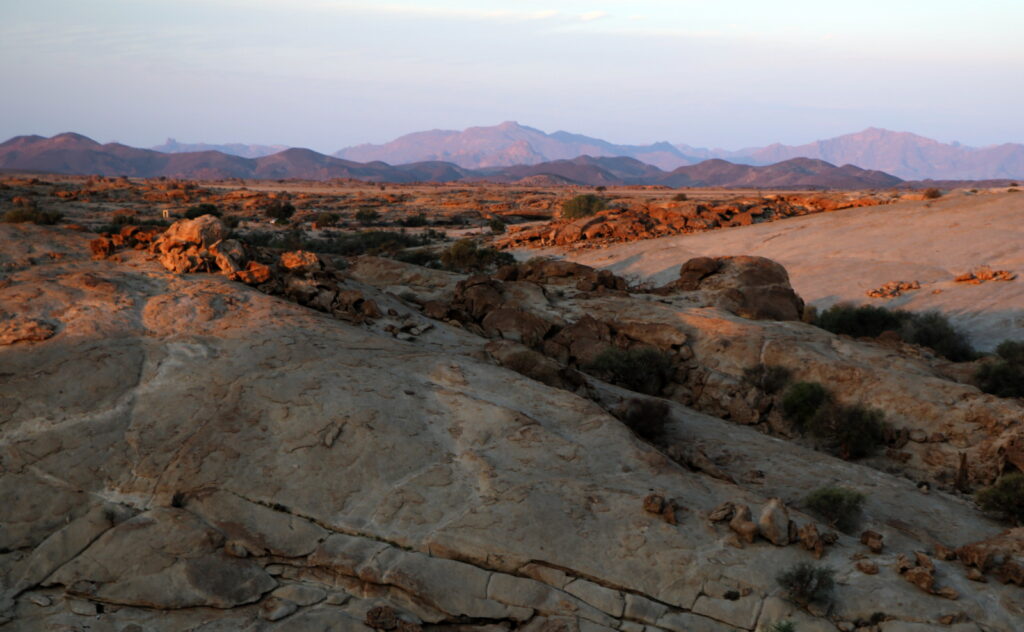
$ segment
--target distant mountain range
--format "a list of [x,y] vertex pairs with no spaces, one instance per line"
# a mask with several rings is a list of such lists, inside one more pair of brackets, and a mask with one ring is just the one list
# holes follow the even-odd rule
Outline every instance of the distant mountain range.
[[274,154],[290,148],[284,145],[268,145],[233,143],[229,144],[181,143],[172,138],[168,138],[164,144],[149,148],[162,153],[186,153],[210,151],[217,151],[231,155],[248,158],[257,158]]
[[424,161],[393,166],[381,161],[362,163],[295,148],[256,158],[247,158],[216,151],[165,153],[113,143],[101,144],[80,134],[67,133],[48,138],[37,136],[19,136],[0,144],[0,169],[52,173],[144,177],[166,176],[199,179],[250,178],[265,179],[314,179],[351,178],[375,182],[460,181],[488,181],[508,183],[571,184],[593,186],[638,185],[751,187],[776,188],[799,187],[864,189],[893,187],[903,182],[898,178],[878,171],[865,170],[851,165],[838,167],[820,160],[800,158],[765,166],[741,165],[715,159],[666,171],[631,157],[583,156],[534,164],[470,169],[445,161]]
[[364,144],[340,150],[333,155],[340,158],[365,162],[380,161],[395,164],[425,161],[444,161],[473,169],[536,164],[550,161],[572,159],[582,155],[598,157],[630,157],[666,170],[700,161],[685,155],[670,143],[664,142],[641,146],[613,144],[603,140],[561,131],[550,134],[513,122],[506,122],[495,126],[485,127],[472,127],[462,131],[436,130],[412,133],[382,145]]
[[980,148],[943,143],[913,134],[872,128],[860,132],[799,146],[775,145],[735,151],[699,148],[664,142],[647,145],[616,145],[602,140],[561,131],[550,134],[511,121],[489,127],[474,127],[461,131],[436,130],[409,134],[382,145],[361,145],[340,150],[334,156],[357,161],[379,161],[396,164],[433,160],[450,162],[471,170],[499,166],[528,165],[574,158],[581,155],[600,157],[627,156],[666,170],[717,158],[740,164],[767,165],[794,158],[813,158],[839,165],[851,164],[865,169],[883,171],[905,179],[938,179],[947,180],[1024,178],[1024,144],[1009,144]]

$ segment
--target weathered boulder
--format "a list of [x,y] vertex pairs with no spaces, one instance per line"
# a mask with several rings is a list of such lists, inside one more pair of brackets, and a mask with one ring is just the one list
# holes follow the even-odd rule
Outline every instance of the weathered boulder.
[[778,263],[762,257],[743,256],[713,258],[701,257],[689,260],[682,265],[679,280],[657,289],[657,293],[670,293],[676,291],[700,291],[709,303],[746,318],[778,320],[799,320],[803,313],[804,303],[791,287],[785,268]]

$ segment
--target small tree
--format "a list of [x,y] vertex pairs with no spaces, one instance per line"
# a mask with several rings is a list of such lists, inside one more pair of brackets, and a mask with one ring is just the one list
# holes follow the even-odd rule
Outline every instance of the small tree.
[[942,192],[937,188],[931,187],[924,190],[922,194],[925,199],[937,199],[942,197]]
[[854,529],[859,521],[865,496],[860,493],[850,489],[836,486],[827,486],[816,489],[805,498],[805,504],[810,511],[820,516],[836,528],[846,532]]
[[336,213],[323,211],[317,214],[315,221],[319,227],[326,227],[333,226],[339,221],[339,215]]
[[506,224],[501,219],[497,218],[492,218],[488,220],[488,225],[491,230],[493,234],[501,234],[506,232]]
[[569,219],[574,219],[591,216],[605,209],[606,208],[605,201],[600,197],[594,194],[581,194],[563,202],[562,205],[562,216]]

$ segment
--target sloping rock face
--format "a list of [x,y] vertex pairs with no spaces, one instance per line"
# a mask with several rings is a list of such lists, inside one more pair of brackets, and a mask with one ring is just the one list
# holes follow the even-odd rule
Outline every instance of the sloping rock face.
[[[1021,590],[1012,584],[968,582],[957,564],[935,560],[936,575],[961,596],[955,604],[919,590],[889,569],[872,576],[858,571],[850,557],[864,546],[840,533],[825,555],[841,583],[832,607],[812,615],[787,602],[773,580],[778,571],[811,557],[782,538],[783,509],[802,524],[815,521],[795,508],[806,489],[831,479],[871,489],[866,526],[885,535],[887,550],[910,552],[940,540],[950,548],[995,537],[1001,529],[941,491],[925,497],[903,479],[834,459],[671,403],[669,441],[700,447],[734,483],[681,465],[634,435],[603,408],[632,394],[591,382],[597,402],[533,381],[483,360],[484,340],[442,323],[414,341],[389,336],[379,323],[348,323],[214,275],[175,275],[134,250],[122,262],[91,261],[84,238],[78,238],[81,254],[27,265],[9,273],[0,292],[0,312],[54,323],[54,336],[0,346],[0,549],[0,611],[11,630],[413,630],[428,624],[467,630],[671,631],[764,629],[778,620],[795,620],[801,629],[846,630],[883,612],[885,631],[933,625],[953,612],[967,629],[1014,630],[1024,612]],[[753,537],[737,546],[731,531],[707,518],[725,500],[750,509],[777,545]],[[46,229],[0,227],[8,255],[52,234]],[[672,522],[643,509],[651,491],[675,504]],[[385,309],[402,304],[361,287]]]

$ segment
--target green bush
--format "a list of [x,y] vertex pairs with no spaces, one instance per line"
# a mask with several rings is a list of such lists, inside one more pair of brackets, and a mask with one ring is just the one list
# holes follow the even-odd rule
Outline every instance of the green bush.
[[912,313],[900,310],[892,310],[870,305],[856,306],[837,304],[822,312],[815,319],[813,324],[834,333],[858,337],[877,337],[887,331],[894,331],[906,342],[930,348],[943,357],[958,362],[973,359],[976,355],[965,334],[949,322],[947,317],[937,312]]
[[963,332],[955,327],[945,316],[937,312],[927,312],[915,314],[909,314],[905,319],[899,330],[900,337],[906,342],[930,348],[940,355],[954,362],[959,362],[973,360],[977,354]]
[[924,190],[922,194],[925,199],[937,199],[942,197],[942,192],[937,188],[931,187]]
[[805,425],[810,434],[826,442],[828,449],[843,459],[852,460],[872,455],[884,441],[885,425],[883,413],[877,410],[858,405],[846,406],[830,401],[823,404]]
[[688,201],[688,197],[687,194],[683,193],[677,193],[672,199],[677,202]]
[[805,498],[805,506],[812,512],[824,519],[837,529],[846,532],[855,529],[859,521],[865,496],[860,493],[850,489],[834,486],[827,486],[816,489]]
[[664,436],[666,425],[670,416],[670,410],[668,405],[664,400],[635,398],[627,401],[616,413],[617,417],[639,437],[653,443],[659,442]]
[[600,197],[594,194],[581,194],[563,202],[562,205],[562,217],[570,219],[575,219],[594,215],[606,208],[605,201]]
[[589,372],[600,378],[628,389],[650,395],[659,395],[665,386],[669,384],[674,374],[672,359],[669,354],[649,347],[641,347],[626,350],[616,347],[608,347],[597,356],[594,361],[584,367]]
[[32,207],[18,208],[9,210],[2,216],[2,223],[33,223],[39,225],[50,225],[57,224],[63,217],[62,213],[55,211],[42,211]]
[[984,392],[1003,397],[1024,397],[1024,342],[1006,340],[999,345],[996,350],[996,360],[984,363],[976,372],[975,378],[979,386]]
[[328,227],[336,225],[339,219],[339,214],[332,212],[323,211],[317,214],[314,221],[317,223],[318,227]]
[[781,391],[789,382],[791,378],[791,371],[784,367],[771,365],[759,364],[744,370],[744,381],[748,384],[757,388],[768,395],[773,395]]
[[796,626],[793,622],[786,620],[788,621],[781,621],[773,623],[767,630],[767,632],[796,632]]
[[498,218],[491,218],[488,222],[489,227],[494,234],[502,234],[506,232],[506,223]]
[[380,217],[380,213],[372,209],[361,209],[355,213],[355,219],[360,223],[364,225],[369,225],[378,221]]
[[1011,522],[1020,525],[1024,524],[1024,473],[1016,472],[1004,476],[995,484],[978,492],[976,496],[979,504],[984,510],[998,512]]
[[804,606],[813,603],[825,604],[830,600],[834,585],[834,570],[826,567],[817,567],[810,563],[802,562],[793,566],[776,577],[777,582],[794,602]]
[[512,255],[499,251],[494,248],[480,246],[474,241],[470,239],[464,239],[453,244],[441,253],[440,258],[441,265],[446,269],[463,272],[483,271],[514,263],[515,259]]
[[814,324],[833,333],[848,335],[854,337],[876,337],[887,331],[894,331],[899,329],[909,314],[901,311],[894,311],[871,305],[853,306],[846,304],[836,304],[817,315]]
[[802,431],[808,427],[809,423],[819,410],[830,398],[828,392],[821,384],[814,382],[798,382],[787,388],[782,401],[782,407],[784,416],[791,421]]
[[185,211],[184,216],[187,219],[194,219],[203,215],[212,215],[216,217],[221,217],[222,214],[215,204],[203,203],[192,207],[191,207]]

